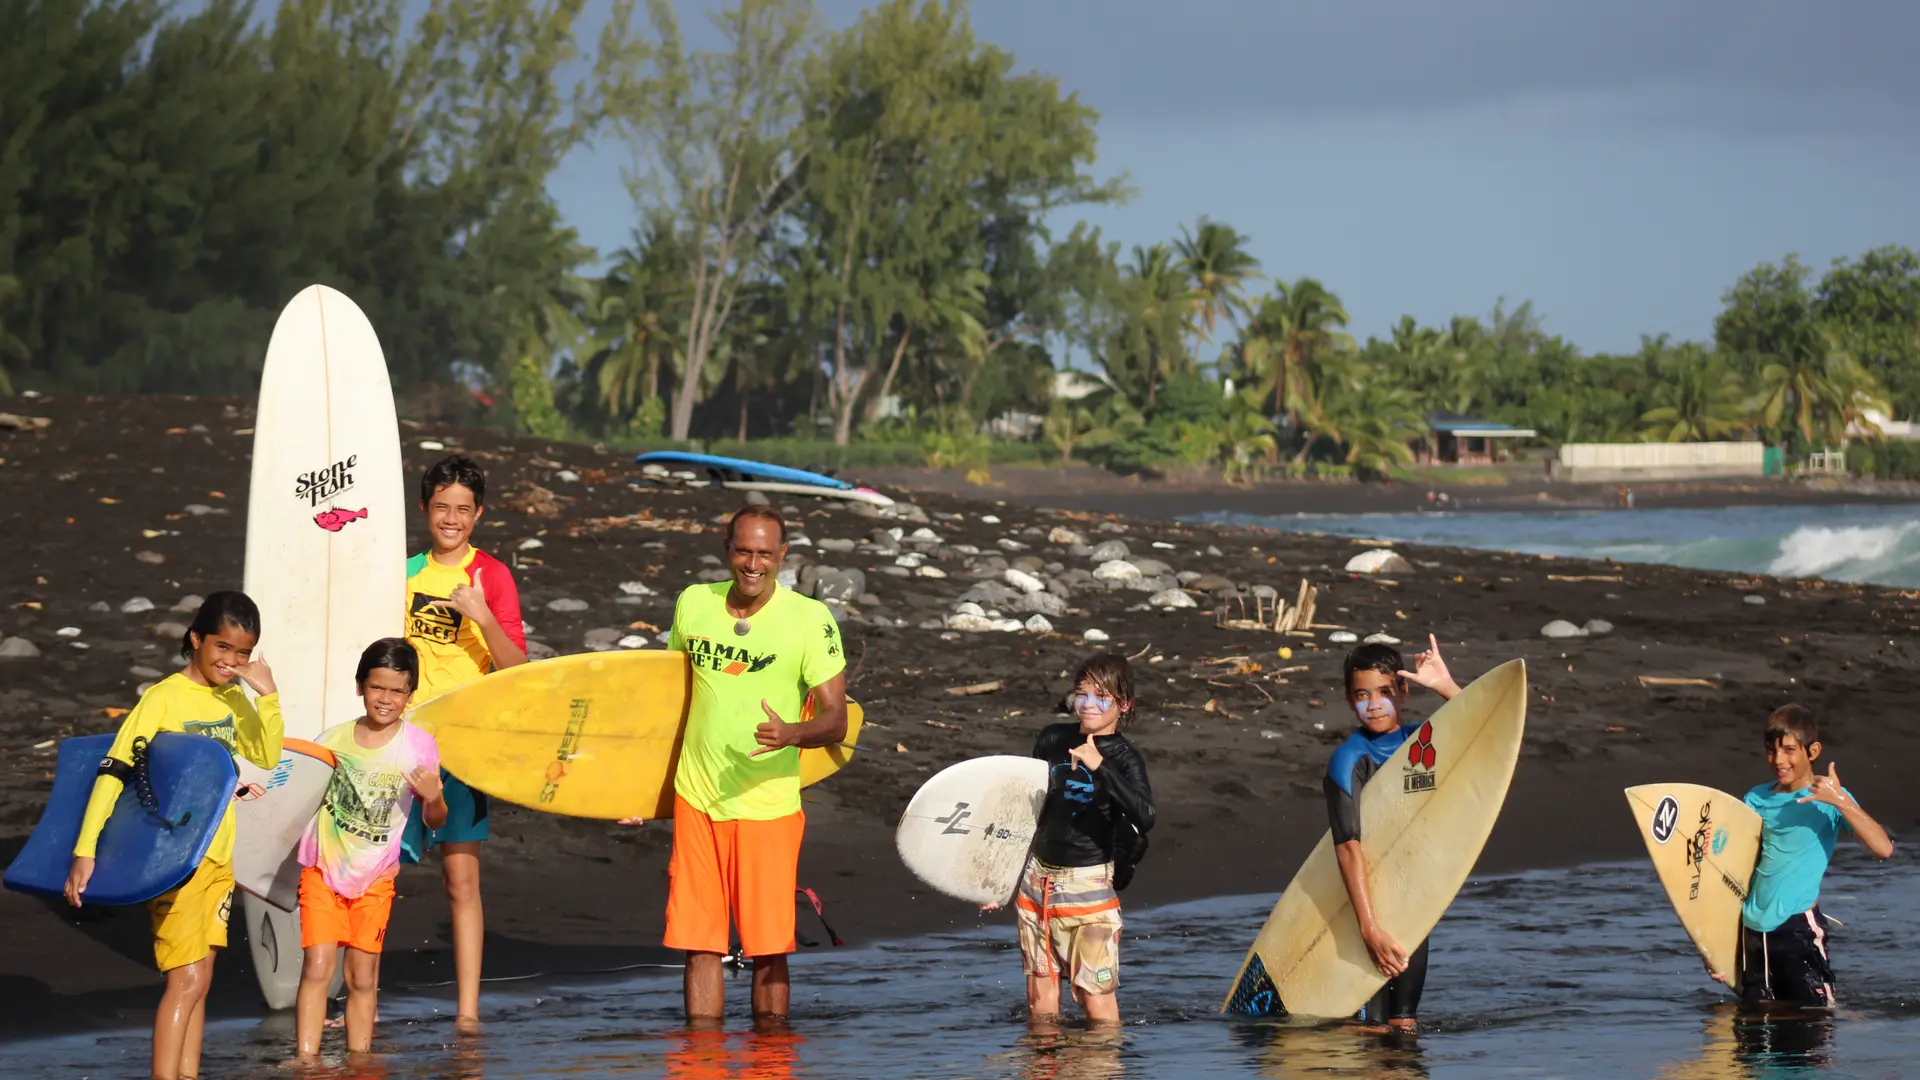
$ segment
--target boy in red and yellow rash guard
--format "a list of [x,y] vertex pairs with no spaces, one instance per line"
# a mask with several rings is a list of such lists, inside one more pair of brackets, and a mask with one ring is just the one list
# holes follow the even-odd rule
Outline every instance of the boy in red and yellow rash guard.
[[[421,506],[427,520],[431,548],[408,562],[406,639],[419,655],[419,680],[412,699],[416,705],[496,670],[526,663],[525,638],[515,581],[504,563],[471,547],[471,533],[484,511],[485,475],[473,460],[455,454],[428,468],[421,482]],[[479,849],[489,836],[488,797],[441,769],[447,816],[442,828],[427,829],[416,804],[403,837],[403,858],[418,863],[431,848],[440,847],[454,943],[458,1019],[477,1020],[484,926],[479,880]]]

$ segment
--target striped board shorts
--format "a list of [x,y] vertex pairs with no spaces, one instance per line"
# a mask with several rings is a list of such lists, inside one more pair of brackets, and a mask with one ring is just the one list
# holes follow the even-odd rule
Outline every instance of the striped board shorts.
[[1015,905],[1025,972],[1030,976],[1055,976],[1066,973],[1072,986],[1090,995],[1116,992],[1119,982],[1119,936],[1122,926],[1119,899],[1112,883],[1112,864],[1075,868],[1054,867],[1031,858],[1023,874]]
[[1774,930],[1763,932],[1742,925],[1739,989],[1743,999],[1750,1002],[1769,1001],[1789,1002],[1811,1007],[1831,1007],[1835,1004],[1834,979],[1828,954],[1825,918],[1818,907],[1793,915]]

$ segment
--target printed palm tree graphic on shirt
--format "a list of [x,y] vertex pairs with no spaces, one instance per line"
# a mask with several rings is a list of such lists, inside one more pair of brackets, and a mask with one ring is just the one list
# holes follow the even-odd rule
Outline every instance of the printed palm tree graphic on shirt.
[[341,757],[329,784],[325,802],[337,830],[379,844],[387,843],[391,833],[393,811],[405,784],[404,776],[396,769],[361,769],[348,758]]

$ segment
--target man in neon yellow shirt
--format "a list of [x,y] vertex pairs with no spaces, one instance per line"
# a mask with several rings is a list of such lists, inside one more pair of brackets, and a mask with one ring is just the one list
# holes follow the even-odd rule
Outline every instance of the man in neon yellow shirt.
[[669,647],[689,654],[693,677],[687,725],[675,780],[674,837],[664,945],[685,951],[685,1009],[689,1021],[718,1021],[724,1009],[723,958],[728,951],[730,922],[738,928],[743,954],[753,958],[752,1011],[756,1019],[785,1017],[790,995],[787,955],[795,949],[795,890],[804,819],[800,798],[799,749],[836,745],[846,736],[845,665],[837,621],[823,603],[778,586],[776,576],[787,551],[785,522],[770,508],[749,506],[728,522],[725,551],[733,576],[728,582],[690,586],[677,600]]

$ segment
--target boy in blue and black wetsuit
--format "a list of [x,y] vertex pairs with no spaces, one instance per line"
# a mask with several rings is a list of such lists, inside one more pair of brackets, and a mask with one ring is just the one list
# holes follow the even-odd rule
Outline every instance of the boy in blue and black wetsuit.
[[1324,786],[1336,857],[1364,940],[1375,964],[1390,980],[1360,1013],[1361,1023],[1412,1031],[1426,975],[1427,944],[1424,940],[1410,953],[1375,921],[1358,811],[1359,790],[1383,764],[1402,751],[1422,725],[1403,722],[1402,713],[1411,682],[1431,689],[1447,700],[1461,692],[1447,669],[1435,639],[1430,634],[1430,649],[1417,655],[1414,671],[1406,671],[1401,653],[1386,644],[1364,644],[1349,652],[1344,664],[1346,693],[1360,726],[1331,757]]
[[1883,827],[1866,813],[1840,783],[1833,763],[1824,777],[1813,772],[1822,751],[1817,720],[1807,707],[1789,703],[1769,716],[1765,730],[1767,758],[1777,781],[1755,786],[1743,798],[1763,819],[1761,853],[1743,909],[1738,991],[1745,1002],[1775,1001],[1813,1007],[1831,1007],[1834,1003],[1834,976],[1829,965],[1824,919],[1817,902],[1826,869],[1842,831],[1852,832],[1875,857],[1885,859],[1893,854],[1893,843]]

